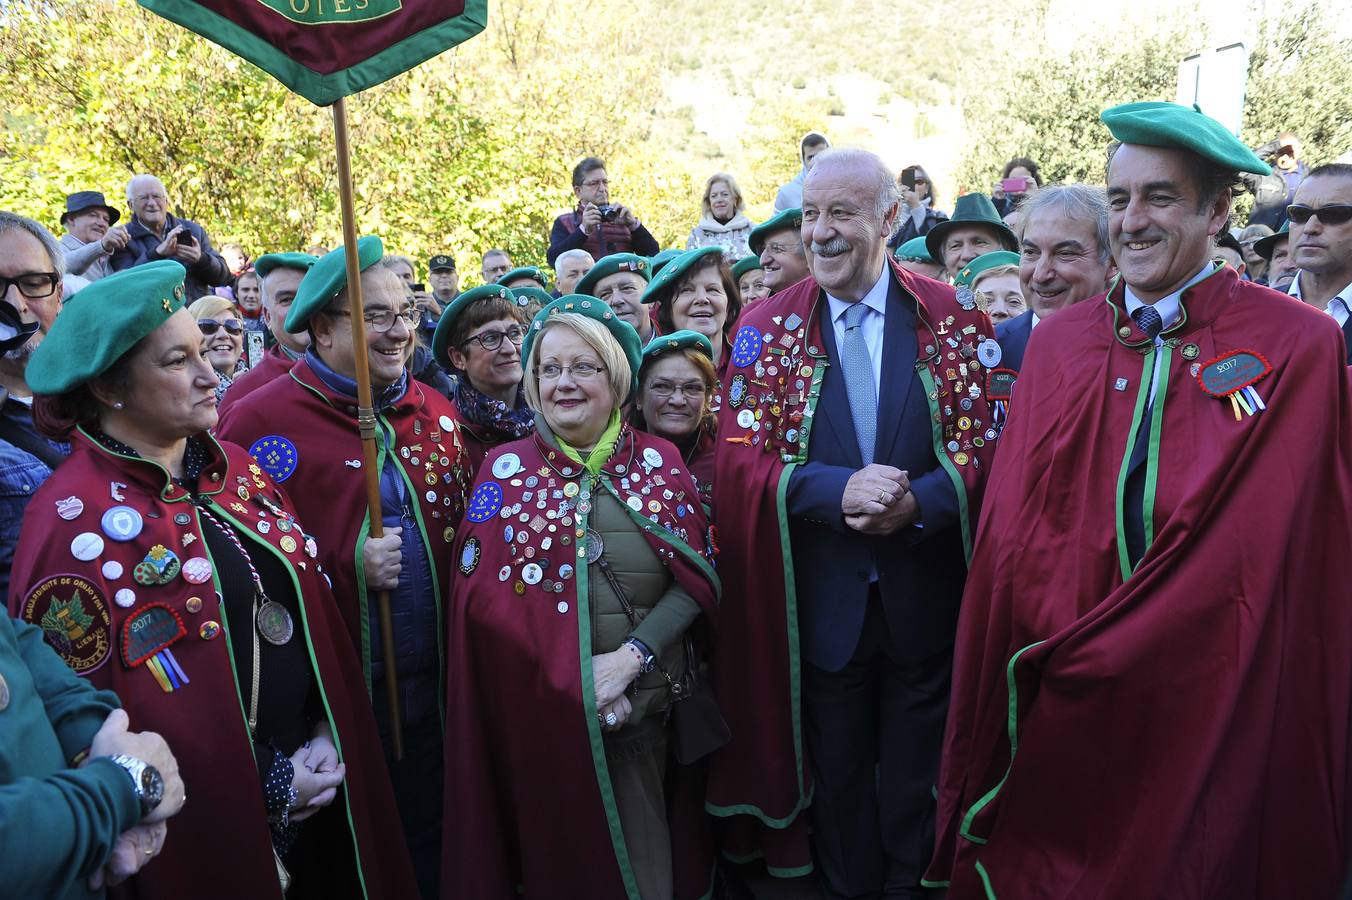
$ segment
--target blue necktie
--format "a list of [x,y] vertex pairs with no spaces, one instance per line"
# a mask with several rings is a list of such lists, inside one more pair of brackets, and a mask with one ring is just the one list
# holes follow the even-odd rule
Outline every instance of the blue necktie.
[[1132,316],[1139,328],[1153,340],[1159,336],[1163,327],[1162,316],[1150,305],[1144,305],[1133,311]]
[[847,394],[863,463],[867,466],[873,462],[876,433],[877,400],[872,358],[862,332],[861,323],[869,308],[860,300],[852,304],[845,314],[845,332],[842,356]]

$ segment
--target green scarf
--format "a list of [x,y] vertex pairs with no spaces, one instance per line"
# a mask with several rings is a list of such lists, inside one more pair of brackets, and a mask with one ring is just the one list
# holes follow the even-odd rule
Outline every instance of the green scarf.
[[619,410],[613,411],[607,426],[594,447],[584,461],[578,450],[569,445],[561,436],[555,432],[554,436],[560,449],[571,459],[580,464],[592,475],[598,474],[606,460],[613,454],[622,426]]

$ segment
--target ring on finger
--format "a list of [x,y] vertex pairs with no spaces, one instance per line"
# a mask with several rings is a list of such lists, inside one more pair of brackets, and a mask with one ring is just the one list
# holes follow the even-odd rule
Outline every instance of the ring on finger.
[[605,720],[605,724],[609,727],[615,727],[618,722],[618,717],[614,712],[606,713]]

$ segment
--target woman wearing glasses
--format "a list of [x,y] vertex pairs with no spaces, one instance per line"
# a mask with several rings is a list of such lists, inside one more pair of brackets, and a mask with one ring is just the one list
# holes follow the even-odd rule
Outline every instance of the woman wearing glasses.
[[696,482],[703,503],[708,507],[712,489],[716,427],[713,399],[718,383],[712,360],[712,344],[704,335],[687,329],[656,337],[644,350],[639,375],[639,393],[630,416],[630,422],[636,428],[667,440],[675,445]]
[[[489,898],[671,898],[678,882],[683,895],[705,895],[711,867],[694,865],[693,881],[685,867],[688,830],[673,823],[700,821],[698,793],[672,789],[690,770],[671,770],[668,755],[680,753],[668,710],[686,671],[687,634],[712,626],[720,586],[711,566],[714,551],[695,485],[672,444],[624,425],[619,411],[636,389],[640,350],[637,332],[594,296],[567,295],[546,306],[533,321],[523,347],[527,398],[538,413],[533,435],[495,449],[485,460],[456,545],[457,578],[452,590],[447,705],[446,873],[454,873],[461,896]],[[679,798],[696,800],[688,810]]]
[[203,337],[203,354],[211,364],[219,379],[215,392],[218,403],[236,376],[245,370],[240,367],[243,348],[244,321],[229,299],[216,296],[205,296],[194,302],[188,307],[188,311],[196,321]]
[[526,403],[522,385],[521,344],[527,331],[526,319],[511,289],[498,285],[485,285],[462,293],[446,307],[434,334],[432,346],[437,363],[457,376],[450,395],[464,419],[459,425],[474,475],[487,453],[499,444],[525,437],[534,426],[534,412]]
[[[72,670],[119,697],[135,729],[161,733],[174,752],[190,801],[166,825],[142,823],[124,835],[152,860],[135,877],[129,897],[279,898],[288,878],[306,896],[360,883],[366,890],[327,896],[406,897],[416,889],[404,848],[387,837],[398,818],[357,656],[345,639],[337,605],[316,562],[317,548],[289,497],[241,447],[214,439],[216,373],[203,354],[200,331],[183,304],[185,269],[175,261],[156,261],[98,280],[62,311],[28,364],[35,420],[48,435],[71,443],[71,455],[33,496],[14,562],[9,613],[33,625]],[[130,759],[125,765],[139,782],[143,817],[156,807],[155,776]]]

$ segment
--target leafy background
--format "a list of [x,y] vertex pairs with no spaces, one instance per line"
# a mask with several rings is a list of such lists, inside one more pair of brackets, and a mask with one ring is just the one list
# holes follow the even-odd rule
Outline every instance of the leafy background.
[[[474,40],[350,101],[360,230],[382,234],[388,247],[420,259],[449,249],[472,285],[484,249],[506,247],[520,264],[542,261],[552,218],[571,205],[568,171],[583,154],[606,158],[615,199],[635,208],[664,246],[680,246],[697,219],[704,180],[718,170],[736,174],[754,220],[768,215],[776,188],[797,171],[797,140],[807,129],[880,152],[894,167],[923,162],[937,181],[942,208],[960,191],[988,188],[1011,155],[1032,155],[1049,179],[1101,181],[1107,136],[1097,113],[1112,102],[1172,98],[1179,59],[1240,37],[1251,50],[1242,138],[1257,146],[1289,127],[1301,133],[1310,163],[1329,161],[1352,148],[1352,50],[1344,4],[1330,0],[1291,3],[1272,14],[1263,3],[1155,2],[1084,4],[1036,0],[1015,8],[967,2],[855,0],[806,7],[750,0],[737,5],[657,3],[651,0],[509,0],[491,5],[488,28]],[[216,243],[239,240],[251,253],[337,244],[340,231],[330,113],[290,94],[258,69],[126,0],[0,0],[0,205],[56,226],[66,192],[101,189],[119,206],[130,174],[147,171],[162,176],[179,211],[205,225]]]

